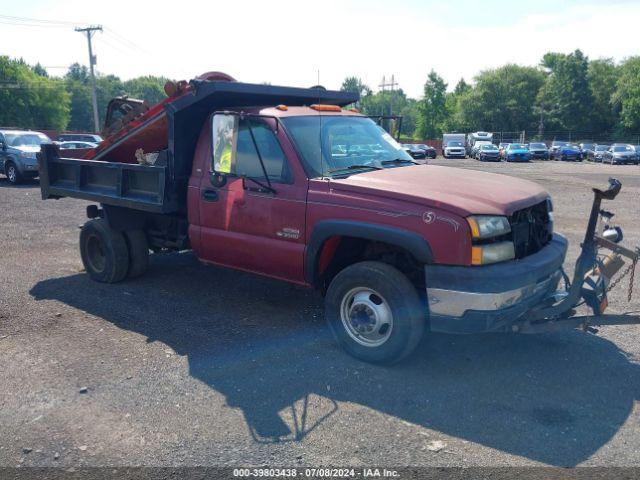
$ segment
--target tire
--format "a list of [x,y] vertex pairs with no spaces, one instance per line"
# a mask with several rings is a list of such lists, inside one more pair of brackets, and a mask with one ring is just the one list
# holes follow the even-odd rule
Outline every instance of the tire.
[[23,182],[23,178],[16,165],[12,161],[8,161],[5,166],[5,174],[10,184],[17,185]]
[[80,251],[83,264],[87,272],[93,280],[104,283],[117,283],[126,277],[129,265],[129,254],[127,245],[124,235],[120,232],[113,230],[103,218],[88,220],[80,231]]
[[[423,335],[426,321],[426,308],[422,306],[416,289],[404,274],[388,264],[374,261],[365,261],[348,266],[333,279],[325,297],[325,318],[337,342],[351,355],[366,362],[381,364],[393,364],[408,356],[416,347]],[[365,322],[376,322],[380,327],[365,331],[372,326]],[[360,325],[353,324],[360,321]]]
[[129,255],[129,260],[127,276],[130,278],[135,278],[140,276],[145,273],[148,268],[149,262],[149,248],[145,232],[142,230],[132,230],[123,232],[128,247]]

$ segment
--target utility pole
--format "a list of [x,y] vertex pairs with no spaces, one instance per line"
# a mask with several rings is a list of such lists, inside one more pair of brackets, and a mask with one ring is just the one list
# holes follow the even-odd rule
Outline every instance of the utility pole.
[[87,37],[88,44],[89,60],[92,89],[92,101],[93,107],[94,127],[97,134],[100,130],[100,126],[98,113],[97,98],[96,85],[94,67],[96,63],[96,56],[93,56],[91,39],[94,31],[102,31],[102,26],[98,25],[96,26],[91,26],[84,28],[75,28],[75,32],[85,32]]

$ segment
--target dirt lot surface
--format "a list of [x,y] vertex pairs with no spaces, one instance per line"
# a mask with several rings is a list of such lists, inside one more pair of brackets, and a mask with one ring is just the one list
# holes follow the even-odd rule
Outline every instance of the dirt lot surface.
[[[37,182],[13,188],[0,177],[0,366],[0,466],[205,465],[366,465],[464,465],[640,465],[640,419],[636,402],[640,394],[640,326],[604,327],[597,336],[576,331],[542,335],[427,336],[412,357],[391,369],[355,362],[335,347],[324,326],[320,296],[311,291],[243,273],[201,265],[190,253],[154,256],[147,276],[115,285],[96,284],[83,273],[77,247],[78,225],[83,223],[85,202],[70,199],[41,202]],[[554,197],[556,228],[571,239],[570,263],[575,259],[591,203],[590,186],[605,186],[608,177],[615,174],[625,185],[615,205],[608,204],[625,230],[625,244],[640,245],[640,167],[549,162],[484,164],[471,160],[436,160],[431,163],[461,165],[460,175],[472,175],[474,170],[487,170],[519,176],[543,184]],[[627,304],[626,283],[610,297],[611,312],[640,311],[640,292]]]

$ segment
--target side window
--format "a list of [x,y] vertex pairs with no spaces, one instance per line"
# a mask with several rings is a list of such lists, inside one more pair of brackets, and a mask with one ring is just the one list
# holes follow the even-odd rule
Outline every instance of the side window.
[[[258,179],[265,178],[256,146],[259,150],[265,169],[270,181],[278,183],[290,183],[291,177],[286,158],[273,131],[263,120],[245,118],[240,120],[238,133],[235,170],[236,174]],[[251,131],[255,140],[255,145],[251,135]],[[249,121],[251,128],[250,132]]]

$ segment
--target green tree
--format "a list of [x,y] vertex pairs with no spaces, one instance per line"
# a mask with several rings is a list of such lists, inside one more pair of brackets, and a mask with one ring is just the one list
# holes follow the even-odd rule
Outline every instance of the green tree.
[[612,97],[612,102],[619,112],[619,128],[625,133],[636,133],[640,132],[640,56],[636,56],[628,59],[619,67],[619,74],[615,91]]
[[590,129],[597,132],[611,132],[615,127],[617,116],[612,103],[612,99],[616,89],[616,83],[618,74],[616,65],[611,58],[599,59],[589,62],[588,71],[588,79],[593,99],[592,110],[592,119]]
[[538,92],[544,83],[545,78],[543,73],[536,68],[509,64],[502,67],[482,72],[475,78],[475,87],[461,94],[459,102],[458,122],[467,128],[492,131],[502,130],[507,131],[531,130],[537,125],[536,116],[533,109]]
[[[402,89],[382,91],[362,97],[360,103],[360,108],[363,114],[370,116],[381,116],[400,115],[403,117],[402,122],[402,127],[399,133],[404,136],[411,136],[415,127],[415,100],[408,98]],[[397,126],[394,122],[385,121],[382,126],[395,136]]]
[[442,136],[443,127],[448,115],[446,103],[446,93],[447,85],[442,78],[433,69],[429,74],[426,82],[424,86],[424,98],[418,102],[417,109],[417,117],[414,137],[421,139],[433,139]]
[[124,82],[123,87],[124,92],[131,97],[147,101],[152,106],[167,97],[164,91],[164,86],[168,79],[164,77],[146,76],[131,79]]
[[361,98],[372,94],[371,89],[358,77],[354,76],[350,76],[345,78],[340,89],[342,91],[355,92],[359,94]]
[[64,88],[64,83],[59,79],[44,76],[36,72],[37,67],[30,67],[21,59],[17,60],[4,56],[0,56],[0,125],[8,125],[22,128],[41,129],[60,129],[65,127],[69,118],[69,97]]
[[453,132],[470,130],[473,128],[466,124],[464,119],[461,114],[461,105],[463,98],[469,95],[472,91],[472,88],[462,77],[452,92],[447,93],[446,100],[446,109],[448,114],[443,125],[443,131]]
[[579,49],[570,54],[564,54],[551,52],[544,55],[541,64],[548,72],[544,93],[539,97],[540,111],[547,114],[547,118],[544,119],[545,123],[552,128],[558,128],[577,131],[585,131],[591,128],[593,96],[588,77],[589,60]]

